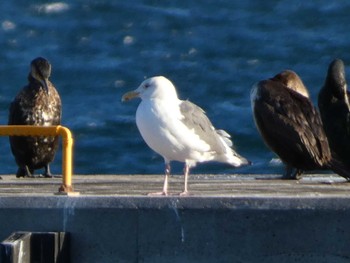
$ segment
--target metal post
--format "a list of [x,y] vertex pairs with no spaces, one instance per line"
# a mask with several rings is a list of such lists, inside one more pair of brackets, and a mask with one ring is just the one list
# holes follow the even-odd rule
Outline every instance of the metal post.
[[59,189],[57,194],[75,195],[79,193],[73,191],[72,180],[72,156],[73,140],[72,135],[69,129],[60,125],[56,126],[42,126],[20,125],[13,125],[1,126],[0,124],[0,136],[58,136],[62,136],[62,184]]

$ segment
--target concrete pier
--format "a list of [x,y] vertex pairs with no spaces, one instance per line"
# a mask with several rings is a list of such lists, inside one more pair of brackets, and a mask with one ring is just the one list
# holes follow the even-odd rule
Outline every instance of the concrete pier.
[[[61,183],[61,179],[18,179],[11,175],[4,175],[0,183],[0,239],[4,240],[14,231],[52,232],[69,232],[71,236],[71,258],[72,262],[214,262],[350,262],[350,184],[335,175],[318,175],[306,176],[302,181],[280,180],[275,176],[243,175],[191,175],[189,185],[192,196],[180,197],[176,195],[165,197],[147,197],[147,193],[161,190],[163,177],[158,175],[75,175],[73,179],[75,191],[81,192],[79,196],[62,196],[54,195]],[[170,178],[170,192],[177,193],[182,191],[183,177],[175,176]]]

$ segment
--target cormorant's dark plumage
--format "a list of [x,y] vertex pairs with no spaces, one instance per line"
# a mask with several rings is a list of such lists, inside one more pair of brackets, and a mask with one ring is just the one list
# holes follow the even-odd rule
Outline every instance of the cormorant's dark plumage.
[[[59,94],[49,79],[51,72],[51,65],[46,59],[39,57],[31,61],[31,69],[28,78],[29,83],[19,92],[11,104],[9,111],[9,125],[27,125],[46,126],[59,125],[61,122],[61,102]],[[10,143],[12,152],[18,166],[17,177],[32,177],[35,169],[45,168],[44,177],[51,177],[49,165],[53,160],[58,147],[58,137],[48,136],[10,136]]]
[[308,91],[301,80],[295,72],[288,70],[282,72],[271,79],[261,81],[255,85],[252,91],[252,105],[255,122],[260,133],[268,147],[277,154],[286,166],[285,178],[296,178],[301,175],[303,171],[307,171],[321,169],[331,169],[338,173],[345,178],[350,178],[350,175],[338,161],[332,159],[327,138],[323,129],[321,119],[319,114],[309,99]]
[[322,120],[332,153],[335,156],[350,168],[350,112],[349,97],[345,75],[344,64],[342,60],[336,59],[330,63],[326,79],[324,84],[320,91],[318,98],[318,104],[322,119]]

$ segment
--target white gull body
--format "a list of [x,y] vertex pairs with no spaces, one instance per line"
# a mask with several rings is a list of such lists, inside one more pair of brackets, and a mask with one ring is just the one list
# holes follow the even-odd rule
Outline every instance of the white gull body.
[[163,157],[166,165],[164,186],[162,192],[157,194],[167,195],[168,183],[168,176],[170,173],[170,161],[179,161],[185,163],[185,185],[183,194],[188,194],[187,184],[189,168],[195,166],[197,162],[215,161],[227,163],[237,168],[242,165],[249,164],[249,161],[239,155],[231,148],[232,144],[230,137],[225,131],[215,129],[201,108],[190,102],[178,99],[175,87],[166,77],[158,76],[146,80],[135,90],[127,93],[123,96],[123,100],[128,100],[139,96],[142,100],[138,107],[136,114],[136,124],[143,138],[148,146]]

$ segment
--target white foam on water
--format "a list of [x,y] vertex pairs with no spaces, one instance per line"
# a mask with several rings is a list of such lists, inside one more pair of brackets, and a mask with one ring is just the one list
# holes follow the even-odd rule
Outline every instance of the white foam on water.
[[53,2],[55,3],[51,3],[39,5],[36,6],[36,9],[40,12],[48,14],[57,13],[61,13],[68,10],[70,7],[67,3],[61,2]]

